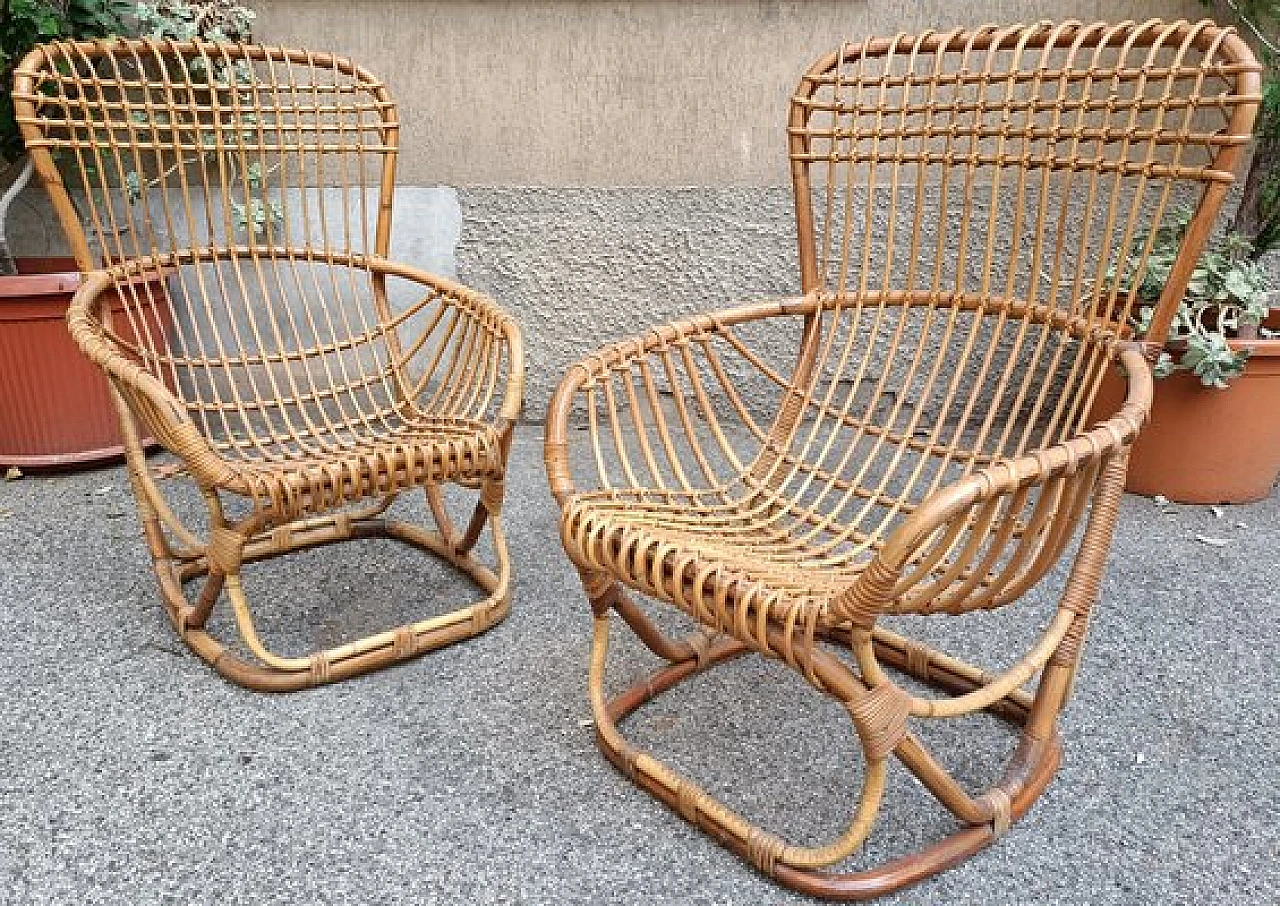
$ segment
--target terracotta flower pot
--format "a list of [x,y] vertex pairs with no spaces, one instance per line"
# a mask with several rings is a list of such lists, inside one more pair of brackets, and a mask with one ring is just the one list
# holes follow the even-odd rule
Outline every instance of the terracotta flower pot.
[[[81,280],[71,259],[48,259],[19,259],[19,276],[0,277],[0,467],[17,466],[24,469],[57,468],[101,463],[123,455],[116,414],[104,375],[77,349],[65,322],[67,306]],[[156,328],[168,332],[170,320],[167,312],[157,312]],[[123,313],[117,321],[125,338],[130,338]],[[123,311],[118,301],[112,310]]]
[[[1204,387],[1196,376],[1183,371],[1156,381],[1151,418],[1136,441],[1130,461],[1126,490],[1143,495],[1162,495],[1173,501],[1188,503],[1242,503],[1266,498],[1280,475],[1280,339],[1232,341],[1231,347],[1252,349],[1244,374],[1232,380],[1226,390]],[[1115,412],[1123,397],[1124,379],[1109,372],[1101,388],[1095,412]]]

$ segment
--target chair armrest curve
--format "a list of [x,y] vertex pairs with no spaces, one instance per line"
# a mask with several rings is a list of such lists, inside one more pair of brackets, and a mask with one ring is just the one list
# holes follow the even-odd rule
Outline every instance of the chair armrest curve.
[[230,471],[191,419],[181,401],[162,381],[119,351],[109,340],[95,315],[106,300],[106,294],[116,287],[117,277],[107,270],[98,270],[86,274],[68,306],[67,315],[68,328],[76,344],[87,357],[105,373],[133,411],[164,446],[182,458],[197,478],[210,485],[220,484],[229,478]]
[[[653,437],[638,439],[651,463],[663,455],[649,452],[649,445],[660,451],[671,433],[687,439],[690,430],[685,401],[674,397],[684,396],[705,417],[713,418],[691,361],[690,345],[700,344],[699,354],[708,364],[707,373],[724,385],[731,382],[708,344],[715,339],[725,340],[744,367],[753,367],[777,385],[786,378],[773,372],[730,333],[733,327],[783,316],[792,317],[817,310],[816,295],[763,301],[673,321],[599,348],[568,368],[548,406],[544,447],[544,456],[553,495],[561,505],[579,491],[570,472],[570,437],[574,412],[588,388],[613,373],[636,368],[645,372],[638,378],[651,393],[630,397],[630,427],[637,427],[647,415]],[[676,413],[664,416],[654,404],[652,365],[659,374],[666,368],[668,383],[661,389],[673,398]],[[669,373],[673,363],[681,371],[685,384],[678,388]],[[733,388],[725,385],[724,391],[732,395]],[[674,357],[673,350],[682,350]]]
[[350,265],[367,267],[373,274],[396,276],[439,291],[443,300],[447,303],[465,309],[469,315],[478,319],[499,338],[507,360],[507,376],[496,418],[500,431],[509,431],[519,419],[523,407],[525,384],[525,361],[522,335],[518,323],[513,316],[488,296],[449,278],[410,265],[384,258],[359,256],[350,258]]
[[[966,476],[932,494],[890,534],[867,568],[831,601],[833,617],[867,627],[928,576],[928,570],[919,568],[923,549],[933,542],[947,548],[959,546],[956,540],[967,523],[988,524],[997,517],[996,506],[1019,498],[1027,489],[1059,481],[1067,491],[1079,493],[1078,506],[1069,515],[1070,523],[1056,528],[1063,542],[1082,513],[1084,501],[1094,492],[1093,482],[1100,477],[1107,462],[1127,450],[1136,438],[1150,411],[1153,388],[1150,366],[1138,344],[1124,344],[1118,347],[1118,359],[1128,377],[1128,393],[1120,410],[1092,428],[1062,442],[1013,458],[999,461]],[[964,572],[958,563],[951,568],[957,574]],[[1078,486],[1087,475],[1089,486]],[[916,572],[907,575],[913,564]]]

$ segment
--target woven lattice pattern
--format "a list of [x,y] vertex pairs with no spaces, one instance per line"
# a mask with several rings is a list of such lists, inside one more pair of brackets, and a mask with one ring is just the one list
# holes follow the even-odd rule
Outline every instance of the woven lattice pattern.
[[[803,295],[687,319],[604,348],[571,368],[550,408],[546,456],[566,550],[580,570],[597,617],[591,689],[603,748],[626,773],[763,870],[809,892],[858,898],[908,883],[944,867],[1009,828],[1051,776],[1057,756],[1054,722],[1066,699],[1113,530],[1129,449],[1150,408],[1151,378],[1144,352],[1160,343],[1231,181],[1260,102],[1258,64],[1239,37],[1212,24],[1154,21],[1113,25],[1072,22],[905,36],[842,45],[807,71],[792,99],[788,127]],[[747,650],[780,658],[848,708],[868,759],[862,798],[847,832],[827,847],[794,847],[753,825],[621,737],[615,721],[692,673]],[[969,666],[880,626],[884,614],[966,614],[1016,603],[1074,548],[1074,563],[1056,613],[1035,646],[998,674]],[[816,874],[854,852],[870,830],[891,752],[969,829],[904,862],[857,874]],[[966,792],[913,737],[910,718],[953,717],[988,708],[1028,729],[1007,779],[978,796]],[[1132,250],[1140,283],[1155,224],[1180,205],[1195,212],[1142,346],[1129,326],[1136,299],[1114,276]],[[602,686],[610,613],[617,613],[670,667],[608,702]],[[678,641],[663,636],[625,589],[676,604],[709,633]],[[1129,379],[1129,396],[1119,411],[1099,411],[1095,401],[1104,372],[1118,363]],[[896,685],[884,665],[946,690],[951,697],[924,698]],[[854,666],[833,656],[823,640],[852,645]],[[1035,695],[1021,686],[1039,675]]]
[[[898,525],[941,489],[969,474],[1082,437],[1096,415],[1092,401],[1136,299],[1109,276],[1129,249],[1176,204],[1201,204],[1199,223],[1207,224],[1231,175],[1229,161],[1249,139],[1233,118],[1257,97],[1242,81],[1256,66],[1223,52],[1228,33],[1208,26],[1151,22],[1142,26],[1062,25],[933,34],[843,46],[807,75],[793,99],[789,130],[806,298],[770,309],[687,322],[584,361],[573,418],[588,425],[598,469],[583,485],[640,490],[579,495],[571,507],[576,542],[596,566],[612,559],[603,535],[633,526],[652,541],[720,550],[749,577],[791,597],[822,599],[849,582]],[[1042,473],[1014,495],[994,497],[940,541],[931,569],[905,585],[919,590],[885,606],[933,610],[988,606],[1012,599],[1056,560],[1089,494],[1073,461],[1070,476]],[[804,344],[798,361],[771,361],[754,322],[763,317]],[[1166,302],[1181,295],[1175,278]]]
[[[125,434],[150,434],[179,456],[203,489],[250,497],[256,514],[218,544],[219,509],[209,555],[228,577],[235,574],[245,546],[269,526],[278,532],[292,520],[446,481],[489,487],[487,513],[497,510],[509,436],[523,393],[520,337],[514,321],[490,300],[450,280],[388,260],[399,127],[396,108],[384,86],[369,72],[334,54],[250,45],[117,40],[44,45],[25,60],[15,80],[16,115],[87,281],[68,317],[80,347],[108,373],[124,406]],[[485,519],[478,515],[470,532],[456,533],[445,523],[435,545],[462,561]],[[346,521],[335,523],[334,532],[366,531]],[[175,522],[166,506],[153,504],[167,522]],[[407,657],[403,639],[390,646]]]
[[[109,46],[52,44],[28,94],[35,109],[24,120],[31,146],[74,162],[68,196],[91,229],[77,251],[84,267],[107,266],[123,299],[127,331],[85,318],[74,325],[82,344],[126,359],[177,396],[202,437],[248,484],[292,463],[332,459],[325,483],[338,499],[386,488],[385,484],[359,488],[359,472],[403,473],[408,484],[492,468],[494,441],[484,428],[506,383],[507,316],[476,295],[439,278],[423,286],[379,260],[387,253],[398,122],[386,90],[372,75],[332,55],[244,46],[131,42]],[[413,462],[422,448],[433,462]]]

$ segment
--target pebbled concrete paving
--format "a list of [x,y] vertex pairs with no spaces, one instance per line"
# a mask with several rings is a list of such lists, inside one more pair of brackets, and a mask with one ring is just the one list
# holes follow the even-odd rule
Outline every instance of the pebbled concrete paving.
[[[519,571],[513,615],[490,634],[401,667],[318,691],[275,697],[245,692],[222,681],[178,644],[156,600],[122,469],[0,483],[0,903],[798,903],[634,788],[608,765],[594,748],[584,691],[589,621],[575,578],[555,539],[555,512],[542,475],[538,431],[526,429],[515,450],[507,518]],[[1280,496],[1260,504],[1214,512],[1128,498],[1074,703],[1065,719],[1066,763],[1047,795],[1002,841],[972,861],[890,901],[906,903],[1260,903],[1280,889],[1277,701],[1280,642]],[[629,730],[765,825],[813,842],[841,826],[860,767],[848,722],[777,665],[742,660],[661,699],[632,719]],[[430,611],[441,595],[464,593],[428,561],[390,543],[368,542],[308,553],[255,570],[264,635],[288,652]],[[1039,598],[993,615],[912,626],[975,659],[1000,657],[1031,635],[1052,599],[1048,588]],[[853,864],[916,846],[950,826],[922,789],[897,768],[871,845]],[[926,726],[921,733],[959,777],[976,785],[992,775],[986,761],[1009,750],[1011,735],[985,718]],[[612,663],[618,687],[653,661],[619,635]]]

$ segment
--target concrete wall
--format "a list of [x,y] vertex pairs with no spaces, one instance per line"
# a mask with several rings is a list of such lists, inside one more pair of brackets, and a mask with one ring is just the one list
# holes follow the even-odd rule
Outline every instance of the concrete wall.
[[408,184],[582,186],[776,185],[787,181],[784,136],[786,104],[804,69],[843,40],[924,30],[1069,17],[1084,19],[1204,18],[1205,10],[1196,0],[926,0],[922,2],[875,0],[632,0],[626,3],[591,0],[436,2],[422,0],[257,0],[259,39],[345,52],[384,78],[399,101],[404,124],[402,176]]
[[[385,78],[400,104],[403,132],[400,183],[415,188],[397,203],[394,251],[413,263],[450,274],[490,294],[514,312],[526,330],[529,371],[527,417],[539,421],[558,379],[571,362],[603,343],[683,314],[798,291],[793,215],[787,179],[784,124],[786,104],[804,68],[843,39],[960,25],[1072,16],[1086,20],[1204,15],[1197,0],[898,2],[672,2],[665,0],[626,2],[427,2],[423,0],[259,0],[258,39],[346,52]],[[10,236],[20,253],[43,254],[46,245],[37,204],[20,207]]]
[[[492,295],[516,314],[526,331],[529,367],[527,417],[538,421],[566,365],[602,343],[687,313],[799,291],[784,130],[787,102],[806,66],[845,39],[923,29],[1068,16],[1086,19],[1203,16],[1198,2],[992,2],[850,2],[671,2],[421,2],[260,0],[259,38],[345,52],[384,77],[400,104],[403,133],[400,179],[407,184],[454,186],[461,202],[462,226],[456,269],[460,279]],[[427,228],[401,218],[396,231]]]

